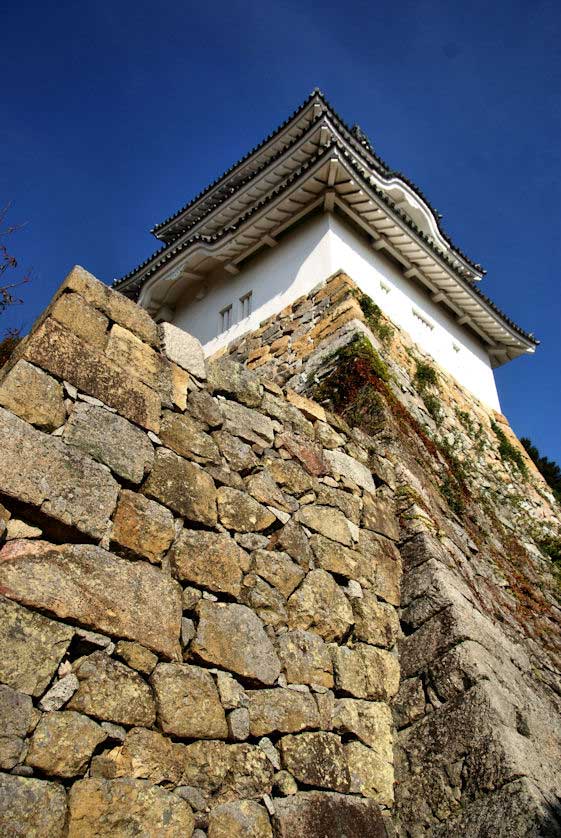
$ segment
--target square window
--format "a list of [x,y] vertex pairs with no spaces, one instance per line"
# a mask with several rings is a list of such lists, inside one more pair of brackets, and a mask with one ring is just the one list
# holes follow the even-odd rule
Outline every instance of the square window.
[[242,320],[249,316],[252,312],[252,291],[250,291],[239,298],[240,308],[240,319]]
[[223,332],[227,331],[232,325],[232,305],[230,304],[219,311],[220,317],[220,331]]

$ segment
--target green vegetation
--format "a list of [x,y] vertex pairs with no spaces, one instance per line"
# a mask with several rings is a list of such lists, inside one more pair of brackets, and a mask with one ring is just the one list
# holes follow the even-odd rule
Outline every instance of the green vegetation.
[[465,506],[461,485],[457,479],[452,474],[447,474],[440,485],[440,490],[452,511],[459,516],[463,513]]
[[438,388],[438,379],[436,371],[432,365],[428,363],[418,361],[416,365],[416,371],[414,377],[414,381],[421,395],[429,388],[432,387]]
[[511,443],[497,423],[491,421],[491,427],[499,442],[499,452],[501,459],[505,462],[513,463],[524,477],[527,477],[528,472],[522,452],[516,446]]
[[539,451],[529,438],[522,437],[520,441],[523,446],[551,489],[557,501],[561,504],[561,469],[558,463],[546,457],[541,455]]
[[360,307],[371,330],[380,340],[384,345],[388,345],[391,341],[395,332],[390,325],[385,321],[383,314],[379,306],[367,295],[362,294],[357,298]]

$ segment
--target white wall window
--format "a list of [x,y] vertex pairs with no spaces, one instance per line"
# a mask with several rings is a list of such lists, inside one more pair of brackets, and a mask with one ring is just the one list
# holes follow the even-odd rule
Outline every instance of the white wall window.
[[221,333],[227,331],[232,325],[232,305],[230,304],[219,311],[220,317],[220,329]]
[[239,299],[240,319],[241,321],[250,315],[252,311],[252,291],[250,291],[245,294]]

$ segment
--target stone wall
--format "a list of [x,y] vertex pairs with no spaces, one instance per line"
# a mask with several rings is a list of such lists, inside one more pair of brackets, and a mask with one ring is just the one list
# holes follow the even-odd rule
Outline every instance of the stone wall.
[[509,838],[561,835],[561,592],[558,571],[543,549],[549,540],[561,545],[561,509],[503,417],[482,405],[422,352],[405,333],[370,308],[351,279],[341,273],[228,349],[231,356],[304,393],[316,393],[350,422],[370,434],[362,440],[380,493],[395,493],[400,531],[399,546],[404,568],[400,617],[403,636],[399,644],[402,681],[393,705],[396,728],[396,806],[393,820],[399,835],[410,838],[467,836]]
[[341,836],[366,838],[386,835],[393,798],[392,718],[389,703],[400,687],[396,652],[401,565],[391,486],[374,487],[369,438],[323,407],[226,359],[206,364],[198,341],[170,326],[159,329],[144,311],[76,267],[2,373],[0,384],[0,525],[3,545],[0,554],[0,834],[11,837],[168,836],[279,838]]

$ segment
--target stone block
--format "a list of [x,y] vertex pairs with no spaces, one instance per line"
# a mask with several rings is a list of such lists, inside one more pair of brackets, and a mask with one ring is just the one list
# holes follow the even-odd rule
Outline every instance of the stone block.
[[57,297],[62,293],[73,291],[78,293],[90,304],[106,315],[111,320],[132,332],[143,341],[155,347],[159,347],[158,327],[147,312],[135,303],[118,292],[109,288],[90,273],[80,266],[74,266],[58,290]]
[[158,657],[140,644],[132,641],[125,641],[123,640],[116,643],[115,654],[123,660],[131,668],[148,675],[153,671],[158,661]]
[[199,379],[206,379],[204,352],[200,342],[190,334],[168,322],[163,322],[160,326],[160,331],[162,350],[169,360]]
[[268,528],[276,520],[276,516],[256,500],[246,493],[229,487],[219,487],[217,494],[219,521],[227,528],[236,532],[258,532]]
[[350,775],[350,791],[367,797],[388,808],[392,806],[394,801],[393,787],[394,779],[393,762],[383,759],[373,750],[360,742],[349,742],[344,747],[346,759]]
[[183,746],[172,742],[169,738],[156,731],[142,728],[134,728],[127,732],[121,745],[94,758],[91,767],[90,776],[111,779],[125,777],[148,780],[155,785],[163,784],[177,787],[183,771]]
[[46,774],[67,778],[75,777],[83,774],[96,747],[107,738],[106,732],[90,718],[74,711],[51,712],[42,716],[33,734],[26,759],[26,763]]
[[209,802],[211,806],[238,799],[260,799],[272,791],[273,767],[264,752],[259,747],[245,743],[229,744],[219,741],[211,740],[197,742],[187,745],[184,751],[184,771],[181,783],[200,789],[207,796],[212,796]]
[[165,836],[169,838],[191,838],[194,827],[194,818],[189,804],[176,795],[144,780],[124,779],[108,780],[91,778],[77,781],[69,792],[68,803],[69,809],[68,838],[128,838],[132,836]]
[[368,530],[360,530],[358,549],[364,558],[360,563],[359,571],[361,576],[371,584],[377,596],[394,606],[399,607],[401,598],[401,581],[403,573],[401,556],[392,541]]
[[353,546],[353,532],[347,519],[340,510],[325,506],[310,504],[300,508],[295,518],[301,524],[331,540],[348,547]]
[[170,546],[175,536],[175,524],[173,515],[167,508],[147,498],[143,495],[127,490],[121,490],[111,530],[111,540],[126,550],[143,557],[155,564],[159,564],[163,556]]
[[282,737],[278,744],[281,752],[283,766],[298,780],[306,785],[336,791],[346,792],[350,791],[350,777],[344,748],[339,737],[332,733],[318,732],[316,733],[304,733]]
[[289,388],[286,391],[286,399],[299,410],[309,419],[313,421],[319,420],[320,421],[325,422],[326,416],[324,408],[315,402],[297,393],[293,390]]
[[336,477],[341,476],[355,483],[366,491],[375,494],[375,485],[370,470],[364,465],[348,455],[338,451],[326,451],[324,455],[329,464],[331,471]]
[[159,501],[190,521],[199,522],[208,526],[215,526],[217,522],[216,491],[213,479],[198,465],[190,462],[166,449],[157,449],[153,468],[143,488],[145,494]]
[[346,578],[356,580],[359,575],[359,571],[361,556],[360,554],[330,539],[318,534],[313,534],[309,540],[309,543],[317,563],[319,567],[328,572],[333,573]]
[[391,762],[393,758],[392,747],[392,713],[387,703],[361,700],[350,698],[342,698],[335,701],[333,716],[333,728],[343,734],[351,734],[357,737],[362,742],[371,748],[385,761]]
[[9,771],[20,762],[24,753],[24,746],[25,738],[32,728],[36,721],[35,711],[30,697],[7,686],[0,685],[0,769]]
[[51,431],[61,426],[66,421],[66,409],[64,403],[64,395],[62,385],[46,373],[24,360],[19,360],[8,372],[0,385],[0,405],[15,414],[22,419],[46,431]]
[[338,689],[358,698],[378,700],[388,700],[396,694],[399,688],[399,665],[396,658],[387,651],[361,643],[352,647],[334,647],[332,651],[336,685]]
[[262,399],[263,388],[257,376],[241,364],[226,358],[215,361],[209,361],[207,368],[207,374],[208,378],[207,385],[210,392],[227,396],[249,407],[258,407]]
[[309,631],[295,630],[280,635],[277,640],[277,651],[288,683],[296,684],[319,685],[328,688],[333,688],[333,677],[331,656],[328,647],[318,635]]
[[0,597],[0,647],[2,651],[0,658],[0,681],[19,691],[36,697],[41,695],[47,687],[68,647],[74,633],[72,628],[56,622],[40,614],[30,611],[7,599]]
[[98,547],[87,545],[52,545],[41,541],[9,542],[0,553],[0,584],[7,596],[29,606],[54,613],[62,619],[68,619],[110,635],[134,640],[170,658],[180,657],[179,640],[181,614],[181,591],[178,585],[161,571],[144,562],[132,562],[116,558],[110,553]]
[[134,423],[158,433],[161,399],[157,393],[131,376],[130,370],[113,362],[100,350],[86,343],[52,319],[47,319],[26,341],[23,351],[23,357],[30,362],[69,382],[79,390],[100,400]]
[[388,648],[393,647],[398,637],[400,629],[399,620],[396,609],[386,603],[378,601],[376,596],[370,592],[366,592],[362,598],[353,600],[353,611],[355,619],[354,638],[372,645]]
[[201,739],[220,739],[228,736],[225,714],[220,701],[218,690],[210,673],[201,667],[184,664],[164,663],[157,666],[152,675],[150,680],[155,692],[158,711],[158,722],[165,733],[182,738]]
[[373,801],[336,793],[324,792],[306,792],[275,800],[275,813],[274,822],[277,830],[278,838],[294,838],[298,836],[311,838],[387,838],[387,832],[378,805]]
[[307,729],[319,728],[321,725],[318,707],[311,693],[306,693],[288,689],[279,688],[275,689],[248,690],[248,707],[250,718],[250,732],[252,736],[264,736],[273,733],[295,733]]
[[252,554],[255,573],[275,587],[285,598],[289,597],[301,582],[305,575],[304,571],[284,552],[259,549]]
[[223,429],[251,444],[255,444],[270,448],[274,440],[274,426],[271,419],[256,411],[230,400],[220,400],[220,408],[224,417]]
[[201,423],[187,415],[180,414],[169,411],[163,411],[159,437],[166,446],[181,456],[203,463],[209,462],[217,464],[221,462],[219,449],[210,435],[205,432]]
[[364,495],[361,526],[369,530],[371,530],[395,541],[398,541],[400,536],[399,527],[393,506],[388,500],[381,497],[375,497],[368,493]]
[[165,404],[171,403],[172,383],[172,373],[169,365],[163,356],[141,340],[131,332],[115,323],[110,331],[105,354],[110,359],[118,366],[129,371],[134,380],[141,382],[155,392],[159,393]]
[[99,407],[85,403],[77,403],[71,413],[64,430],[63,438],[69,444],[109,467],[112,471],[124,479],[133,483],[140,483],[151,466],[154,458],[154,449],[146,434],[122,417]]
[[96,538],[101,538],[106,529],[117,500],[118,485],[105,467],[96,463],[80,452],[66,445],[61,439],[43,434],[4,409],[0,407],[0,447],[3,453],[3,467],[0,473],[0,491],[20,501],[40,508],[45,514]]
[[57,783],[5,774],[0,774],[0,834],[5,838],[63,838],[66,834],[65,828],[66,808],[66,793],[64,787]]
[[243,574],[249,569],[249,557],[229,535],[222,533],[183,529],[173,547],[170,554],[170,560],[177,577],[183,581],[191,582],[219,593],[228,593],[234,596],[239,596]]
[[210,814],[208,834],[209,838],[274,838],[266,808],[250,800],[241,800],[223,804],[213,808]]
[[328,465],[325,459],[323,449],[307,437],[287,432],[278,435],[277,443],[279,447],[284,447],[289,454],[294,458],[300,461],[309,474],[317,477],[328,473]]
[[95,308],[88,304],[80,294],[71,292],[63,294],[56,298],[48,310],[47,314],[86,343],[103,350],[107,343],[107,333],[109,325],[108,319]]
[[265,684],[274,684],[280,673],[280,663],[271,641],[265,632],[262,621],[245,605],[214,603],[203,601],[198,608],[200,618],[196,637],[192,644],[192,652],[205,661],[249,679]]
[[339,641],[347,632],[354,620],[351,607],[347,599],[330,574],[320,569],[310,571],[302,584],[288,600],[288,620],[290,628],[316,631],[325,641]]

